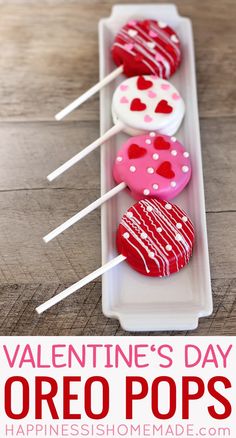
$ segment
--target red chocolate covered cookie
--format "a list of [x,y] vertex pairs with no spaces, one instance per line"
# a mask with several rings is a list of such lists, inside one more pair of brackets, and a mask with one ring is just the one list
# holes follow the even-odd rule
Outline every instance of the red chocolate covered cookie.
[[173,29],[162,21],[148,20],[140,21],[132,20],[122,27],[116,36],[112,48],[112,56],[117,66],[124,65],[124,72],[126,76],[149,75],[151,74],[159,76],[161,78],[168,78],[173,75],[179,66],[181,59],[181,53],[179,39],[177,35]]
[[117,231],[117,248],[119,253],[127,257],[127,261],[131,267],[140,273],[149,276],[167,276],[180,270],[189,262],[192,251],[194,239],[194,229],[191,221],[183,210],[177,206],[166,201],[154,199],[146,199],[138,202],[131,207],[123,216]]

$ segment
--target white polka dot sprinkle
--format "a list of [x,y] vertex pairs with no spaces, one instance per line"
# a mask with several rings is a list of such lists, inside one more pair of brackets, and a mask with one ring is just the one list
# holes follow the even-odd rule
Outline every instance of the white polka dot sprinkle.
[[133,213],[131,212],[127,212],[127,216],[128,218],[132,218],[133,217]]
[[178,43],[179,41],[175,34],[172,34],[170,38],[174,43]]
[[187,222],[187,220],[188,220],[186,216],[183,216],[182,219],[183,222]]
[[176,137],[172,136],[171,138],[172,142],[176,142]]
[[150,194],[150,190],[148,189],[144,189],[143,192],[144,195],[149,195]]
[[159,159],[159,155],[156,153],[154,153],[153,156],[152,156],[154,160],[158,160]]
[[128,232],[125,232],[123,235],[124,238],[127,239],[128,239],[130,235],[129,234]]
[[150,212],[153,210],[153,207],[149,205],[147,207],[147,211]]
[[150,137],[155,137],[156,133],[154,132],[150,132],[149,136],[150,134]]
[[158,24],[160,28],[166,28],[167,26],[168,25],[164,22],[160,21],[158,21]]
[[148,238],[147,237],[147,234],[144,232],[141,233],[141,238],[144,239]]
[[154,173],[154,169],[152,167],[148,167],[150,168],[147,168],[147,173],[152,174]]
[[172,249],[172,246],[169,244],[166,245],[166,250],[169,251],[173,250]]
[[189,157],[189,152],[185,151],[183,154],[184,157],[187,158]]
[[152,41],[148,41],[150,42],[147,42],[147,46],[151,49],[155,49],[154,48],[156,44],[153,40],[153,43]]
[[162,228],[160,227],[158,227],[157,230],[158,233],[161,233],[162,232]]
[[130,170],[133,174],[136,170],[136,167],[134,166],[130,166]]
[[154,252],[150,251],[148,255],[149,255],[150,258],[154,258],[155,256]]
[[175,181],[171,181],[170,186],[174,188],[174,186],[175,188],[177,183]]
[[187,166],[182,166],[182,171],[183,173],[187,173],[189,171],[189,167]]
[[154,190],[158,190],[159,187],[158,184],[153,184],[153,186],[152,186]]
[[181,229],[182,228],[182,224],[181,223],[177,223],[176,225],[177,229]]
[[172,209],[172,205],[168,203],[165,205],[165,207],[167,210],[171,210]]
[[120,156],[118,156],[117,159],[118,162],[120,162],[124,159]]
[[129,29],[128,32],[129,36],[133,37],[137,35],[138,32],[137,31],[133,29]]
[[151,144],[151,140],[150,139],[146,139],[145,142],[147,144]]
[[177,233],[179,234],[176,234],[175,239],[177,241],[181,241],[182,239],[182,238],[181,234]]
[[175,156],[177,155],[177,152],[174,148],[171,152],[172,155]]

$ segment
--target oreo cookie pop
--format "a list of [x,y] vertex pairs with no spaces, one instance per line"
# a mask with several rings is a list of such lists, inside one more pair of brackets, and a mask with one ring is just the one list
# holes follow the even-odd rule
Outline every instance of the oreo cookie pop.
[[183,190],[190,180],[191,174],[191,164],[189,154],[181,144],[175,137],[164,136],[153,131],[148,134],[129,138],[121,147],[117,154],[113,167],[113,175],[117,185],[92,203],[59,226],[44,237],[44,241],[48,242],[60,234],[68,228],[83,218],[88,214],[121,191],[127,188],[134,199],[139,200],[145,197],[156,197],[167,200],[173,199]]
[[54,117],[59,121],[67,115],[106,85],[123,73],[128,77],[140,75],[155,75],[161,78],[168,78],[175,73],[181,62],[181,53],[179,37],[172,28],[162,21],[150,20],[131,20],[123,26],[117,34],[111,49],[113,60],[118,67],[99,82],[61,111]]
[[170,275],[177,272],[181,269],[189,262],[192,251],[194,239],[194,233],[193,224],[184,211],[177,206],[168,202],[151,198],[140,201],[130,208],[123,217],[118,228],[117,235],[117,246],[118,252],[126,256],[126,260],[133,269],[144,275],[161,277]]
[[119,86],[115,90],[112,101],[112,111],[114,123],[122,123],[124,132],[130,135],[136,135],[144,133],[148,131],[157,131],[162,134],[170,135],[174,135],[178,129],[182,121],[185,111],[185,107],[184,102],[180,94],[174,86],[169,82],[165,80],[150,76],[140,76],[127,79]]
[[189,154],[178,140],[174,137],[164,136],[154,132],[148,133],[150,134],[133,137],[123,144],[118,153],[113,168],[113,175],[117,185],[125,181],[133,198],[138,200],[147,196],[170,200],[179,195],[189,182],[191,175],[191,164]]
[[115,90],[112,101],[112,113],[114,122],[114,126],[99,138],[54,171],[48,177],[49,182],[53,180],[113,136],[122,131],[132,136],[142,134],[151,131],[157,131],[162,134],[167,135],[174,135],[178,129],[184,116],[185,110],[184,102],[180,94],[176,88],[166,80],[150,76],[137,76],[125,80]]
[[192,253],[194,241],[194,229],[191,221],[183,210],[175,205],[165,201],[151,198],[139,201],[130,208],[123,216],[118,227],[117,234],[117,248],[119,255],[95,271],[63,291],[38,307],[36,311],[40,314],[78,290],[93,280],[122,262],[126,261],[130,267],[141,274],[151,277],[165,277],[175,273],[186,266],[190,260]]
[[152,74],[162,78],[168,78],[175,73],[181,62],[181,54],[179,37],[173,29],[165,23],[161,21],[151,20],[145,20],[141,21],[135,20],[131,20],[122,27],[115,38],[112,49],[112,56],[117,66],[122,65],[124,74],[129,77],[139,75],[147,75]]

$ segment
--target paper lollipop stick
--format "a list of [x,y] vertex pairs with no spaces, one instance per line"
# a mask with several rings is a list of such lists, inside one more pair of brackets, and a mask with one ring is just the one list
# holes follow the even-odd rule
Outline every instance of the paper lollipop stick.
[[136,199],[141,199],[146,196],[155,197],[168,200],[172,199],[178,195],[185,187],[189,182],[191,174],[191,163],[189,158],[189,154],[176,138],[160,135],[154,131],[148,134],[130,138],[122,146],[118,152],[113,168],[114,179],[118,185],[66,221],[61,225],[44,237],[44,241],[48,242],[54,238],[121,191],[128,187],[132,196]]
[[104,273],[116,266],[122,262],[126,259],[126,257],[122,255],[120,255],[110,261],[87,276],[81,280],[75,283],[54,297],[47,301],[43,304],[36,308],[37,313],[40,314],[47,310],[67,297],[95,279],[100,276]]
[[55,116],[56,120],[61,120],[100,90],[123,73],[129,77],[139,75],[156,75],[162,78],[169,78],[176,70],[180,63],[181,57],[179,39],[176,32],[164,23],[152,20],[136,21],[133,20],[123,26],[115,38],[112,48],[112,54],[114,61],[118,67],[103,79],[92,87],[82,95],[75,100]]
[[80,152],[74,156],[46,177],[50,181],[52,181],[71,167],[89,154],[102,144],[109,140],[111,137],[122,131],[124,127],[123,123],[117,123],[103,135],[84,149]]
[[112,112],[115,125],[94,142],[65,163],[53,172],[47,177],[49,181],[53,180],[71,167],[103,143],[121,131],[123,131],[130,135],[136,135],[150,131],[157,131],[162,134],[173,135],[177,130],[180,125],[184,115],[185,109],[183,100],[175,87],[168,82],[162,79],[145,76],[139,76],[127,79],[120,85],[116,88],[112,101]]
[[107,76],[96,84],[75,100],[58,113],[55,115],[55,119],[58,121],[62,120],[65,117],[91,97],[121,74],[123,73],[123,66],[120,66]]
[[146,276],[157,277],[167,276],[180,270],[189,262],[192,251],[194,239],[194,233],[193,224],[187,216],[185,212],[175,205],[164,201],[150,198],[138,202],[128,210],[122,218],[117,231],[117,248],[119,255],[95,271],[38,307],[36,310],[39,314],[43,312],[70,295],[99,276],[126,260],[133,269]]
[[122,182],[95,201],[85,208],[78,213],[71,217],[70,219],[66,221],[61,225],[45,236],[43,239],[46,243],[50,241],[63,232],[71,226],[80,220],[88,214],[100,206],[105,202],[114,196],[121,191],[126,187],[126,184]]

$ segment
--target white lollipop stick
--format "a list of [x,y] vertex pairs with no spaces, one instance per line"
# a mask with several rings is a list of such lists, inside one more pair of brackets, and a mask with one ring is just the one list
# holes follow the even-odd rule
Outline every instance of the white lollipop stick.
[[117,68],[103,79],[97,83],[83,94],[67,106],[65,108],[55,115],[55,119],[59,121],[61,120],[77,108],[88,99],[91,97],[101,89],[112,81],[121,74],[123,73],[123,65]]
[[72,285],[66,289],[64,290],[54,297],[50,299],[43,304],[36,308],[37,313],[40,314],[47,310],[67,297],[78,290],[104,273],[116,266],[122,262],[127,258],[123,255],[119,255],[104,265],[77,282]]
[[105,202],[114,196],[121,191],[127,186],[126,183],[122,182],[106,193],[89,205],[66,221],[51,232],[45,236],[44,235],[43,239],[46,243],[50,241],[63,232],[71,226],[80,220],[88,214],[100,206]]
[[124,124],[119,122],[118,122],[104,134],[80,152],[74,156],[69,160],[59,167],[57,169],[47,176],[48,181],[52,181],[67,170],[86,156],[102,144],[109,140],[110,138],[118,133],[124,129]]

